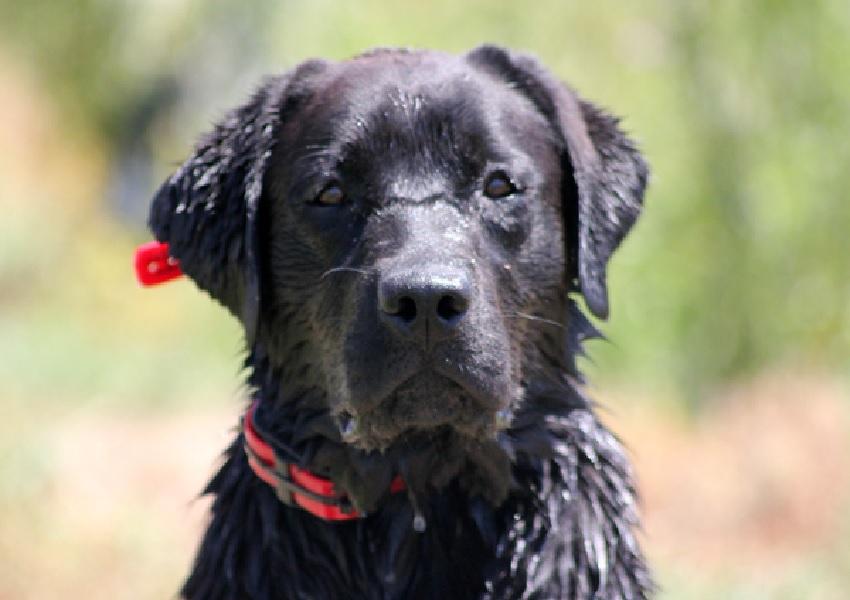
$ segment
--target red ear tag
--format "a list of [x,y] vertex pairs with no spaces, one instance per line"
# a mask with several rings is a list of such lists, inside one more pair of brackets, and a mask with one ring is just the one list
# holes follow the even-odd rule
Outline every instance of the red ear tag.
[[162,283],[179,277],[183,274],[178,260],[169,255],[169,244],[156,241],[151,241],[140,246],[136,249],[134,262],[136,275],[140,284],[147,287]]

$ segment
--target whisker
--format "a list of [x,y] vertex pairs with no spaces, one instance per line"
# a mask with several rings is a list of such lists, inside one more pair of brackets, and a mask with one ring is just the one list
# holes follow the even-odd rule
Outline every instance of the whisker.
[[328,275],[339,272],[352,272],[357,273],[363,275],[368,275],[368,271],[361,269],[354,268],[350,267],[344,267],[340,266],[329,269],[322,274],[319,279],[320,281],[325,279]]
[[517,317],[526,319],[531,321],[535,321],[559,327],[559,328],[564,329],[565,327],[563,324],[556,321],[537,316],[515,311],[513,315],[505,315],[511,317]]

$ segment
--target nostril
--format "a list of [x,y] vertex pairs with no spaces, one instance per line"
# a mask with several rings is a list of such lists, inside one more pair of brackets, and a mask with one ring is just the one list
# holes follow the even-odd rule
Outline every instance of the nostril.
[[402,296],[397,303],[397,310],[392,314],[398,317],[405,322],[409,323],[415,320],[417,314],[415,301],[410,296]]
[[437,315],[446,322],[450,322],[455,320],[466,312],[467,308],[467,303],[466,299],[457,295],[447,294],[442,296],[438,302],[436,309]]

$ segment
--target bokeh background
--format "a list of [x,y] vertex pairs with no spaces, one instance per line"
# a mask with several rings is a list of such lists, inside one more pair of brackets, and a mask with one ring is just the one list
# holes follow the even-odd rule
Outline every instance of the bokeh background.
[[242,403],[240,331],[230,317],[185,280],[150,291],[137,288],[130,266],[133,247],[149,238],[143,222],[152,191],[187,155],[196,136],[250,91],[262,74],[287,69],[307,57],[345,58],[371,46],[401,45],[462,51],[487,40],[532,52],[585,95],[624,116],[623,126],[638,140],[654,170],[643,217],[611,265],[613,317],[603,326],[611,341],[594,343],[586,367],[605,417],[626,441],[638,468],[645,514],[644,541],[661,583],[661,598],[848,598],[850,586],[850,209],[850,4],[843,0],[579,2],[308,0],[229,2],[214,0],[0,0],[0,598],[161,598],[174,596],[205,520],[206,501],[196,497],[230,435]]

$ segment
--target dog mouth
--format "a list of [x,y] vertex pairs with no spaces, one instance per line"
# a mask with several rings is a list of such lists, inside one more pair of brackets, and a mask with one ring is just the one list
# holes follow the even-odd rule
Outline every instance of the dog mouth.
[[362,412],[343,410],[337,414],[337,420],[343,441],[360,449],[384,451],[395,442],[411,437],[447,429],[466,438],[478,440],[492,439],[498,430],[504,428],[509,424],[511,415],[508,409],[499,410],[490,402],[483,402],[455,381],[429,369],[414,375],[403,382],[373,408]]

